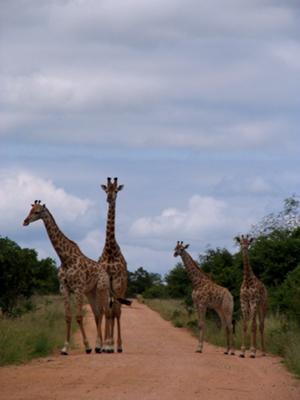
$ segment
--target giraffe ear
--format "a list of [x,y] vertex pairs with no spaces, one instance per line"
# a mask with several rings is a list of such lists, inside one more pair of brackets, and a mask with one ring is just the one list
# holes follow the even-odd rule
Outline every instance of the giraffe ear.
[[240,238],[241,237],[237,236],[233,238],[235,239],[234,240],[238,243],[240,243]]
[[186,244],[184,247],[184,249],[187,249],[189,246],[189,244]]
[[123,189],[124,185],[119,185],[118,187],[118,191],[121,191]]
[[250,237],[249,242],[249,244],[253,242],[254,240],[254,238],[252,237]]
[[102,183],[101,187],[105,192],[107,190],[107,186],[103,184]]

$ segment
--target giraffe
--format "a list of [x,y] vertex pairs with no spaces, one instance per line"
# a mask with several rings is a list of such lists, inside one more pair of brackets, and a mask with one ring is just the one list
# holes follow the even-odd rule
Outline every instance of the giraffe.
[[203,345],[205,324],[205,317],[207,308],[215,310],[219,316],[225,329],[227,343],[227,347],[224,353],[234,355],[233,342],[233,332],[232,317],[234,304],[232,296],[228,289],[221,286],[212,281],[207,274],[205,274],[191,256],[186,250],[190,246],[178,241],[174,250],[174,257],[181,256],[184,265],[187,271],[188,276],[192,283],[192,297],[194,305],[198,315],[199,341],[196,352],[202,353],[203,349]]
[[[111,288],[117,297],[124,298],[127,288],[127,266],[126,261],[117,242],[115,235],[115,214],[117,193],[123,189],[124,185],[118,185],[118,178],[110,179],[112,178],[107,178],[107,185],[100,185],[107,195],[108,209],[106,231],[106,237],[104,247],[101,255],[99,261],[108,273],[110,280]],[[109,336],[111,340],[106,349],[107,352],[114,352],[114,328],[115,318],[117,321],[117,352],[123,352],[121,332],[121,306],[120,302],[113,301],[110,305],[107,315],[107,319],[111,322],[107,325],[110,329]],[[127,299],[121,303],[128,305],[132,303],[128,300]]]
[[245,344],[247,336],[249,322],[251,322],[250,357],[255,359],[256,352],[257,314],[259,321],[259,327],[261,342],[262,354],[265,355],[264,330],[264,323],[267,307],[267,291],[264,285],[254,274],[250,264],[248,250],[249,246],[254,239],[248,235],[236,236],[235,240],[240,244],[243,260],[243,279],[240,291],[240,301],[243,320],[243,336],[240,357],[245,357],[246,349]]
[[61,265],[58,271],[58,275],[60,284],[60,290],[63,296],[64,302],[66,326],[66,339],[63,347],[61,350],[61,355],[68,355],[71,332],[71,323],[72,317],[70,305],[70,297],[71,293],[75,293],[76,305],[76,320],[80,329],[86,353],[90,354],[92,350],[88,341],[83,324],[83,309],[84,293],[88,299],[94,314],[96,324],[97,332],[95,351],[99,354],[102,350],[103,344],[102,331],[101,327],[103,315],[105,315],[109,306],[110,286],[108,274],[96,261],[90,259],[83,254],[77,244],[66,237],[59,228],[50,212],[45,205],[40,205],[41,201],[36,200],[32,205],[29,213],[22,224],[26,226],[35,221],[41,219],[44,224],[50,240],[61,261]]

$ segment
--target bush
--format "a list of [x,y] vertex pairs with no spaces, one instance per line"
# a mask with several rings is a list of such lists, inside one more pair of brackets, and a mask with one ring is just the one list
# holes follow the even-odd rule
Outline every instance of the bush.
[[19,315],[23,311],[19,306],[20,300],[29,299],[35,293],[45,294],[58,292],[58,284],[57,271],[55,263],[52,259],[48,258],[40,261],[38,260],[36,251],[31,249],[22,249],[14,242],[7,238],[0,238],[0,306],[3,313],[9,315]]

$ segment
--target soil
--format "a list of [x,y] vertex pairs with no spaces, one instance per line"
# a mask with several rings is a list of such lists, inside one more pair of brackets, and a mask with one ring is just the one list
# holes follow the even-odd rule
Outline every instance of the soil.
[[[78,333],[76,339],[78,344],[77,349],[73,350],[69,356],[54,355],[50,357],[39,359],[25,365],[4,367],[0,369],[0,397],[4,400],[111,400],[185,400],[194,399],[217,400],[266,400],[300,400],[300,382],[292,377],[283,366],[280,358],[269,355],[263,358],[258,352],[257,359],[248,358],[243,359],[236,356],[223,355],[223,349],[205,343],[203,354],[195,353],[197,342],[185,329],[173,327],[169,322],[162,320],[159,315],[142,304],[134,302],[131,307],[123,307],[122,323],[123,327],[123,344],[124,352],[120,354],[85,354]],[[94,321],[89,309],[85,323],[91,343],[95,335]]]

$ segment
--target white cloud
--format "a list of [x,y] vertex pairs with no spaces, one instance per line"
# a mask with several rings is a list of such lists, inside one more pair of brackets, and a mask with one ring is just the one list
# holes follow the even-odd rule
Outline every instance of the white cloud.
[[[122,252],[127,262],[128,270],[133,271],[142,266],[145,268],[154,272],[165,273],[170,269],[171,269],[175,262],[172,256],[172,249],[173,243],[164,249],[151,247],[151,243],[140,245],[135,242],[135,240],[133,240],[124,244],[119,241]],[[104,241],[104,236],[105,232],[101,232],[99,228],[88,232],[84,239],[79,242],[79,245],[83,253],[94,259],[98,259],[102,252]]]
[[248,172],[247,175],[243,176],[244,171],[241,171],[240,176],[239,174],[229,175],[223,176],[221,180],[215,185],[214,189],[214,193],[224,196],[229,197],[233,196],[243,198],[250,196],[261,195],[269,195],[277,193],[279,190],[278,186],[274,182],[274,181],[260,175],[250,175]]
[[211,240],[214,236],[218,237],[231,227],[235,225],[235,229],[242,227],[246,227],[250,220],[249,216],[242,218],[237,209],[231,210],[228,204],[224,201],[212,197],[195,195],[189,199],[188,205],[186,210],[181,210],[174,208],[170,208],[163,210],[159,216],[151,217],[143,217],[138,219],[132,224],[130,232],[132,236],[140,238],[147,237],[152,238],[155,236],[172,239],[189,238],[194,238],[198,237],[204,240]]
[[100,225],[99,228],[88,232],[84,238],[78,243],[81,249],[85,255],[87,255],[91,258],[97,260],[100,256],[102,252],[104,244],[104,240],[105,230],[104,232],[100,230]]
[[77,0],[42,2],[35,0],[21,2],[12,0],[3,6],[2,45],[5,54],[0,82],[0,92],[2,135],[8,137],[60,143],[71,139],[77,143],[146,147],[181,147],[201,149],[237,149],[254,148],[286,142],[282,140],[282,128],[289,126],[284,133],[290,136],[291,125],[297,126],[290,112],[283,115],[279,123],[273,112],[270,116],[265,109],[295,108],[299,90],[297,44],[292,39],[298,28],[295,6],[276,1],[229,0],[224,8],[223,1],[172,0],[144,2],[137,0]]
[[38,74],[34,74],[23,76],[3,76],[0,82],[1,95],[0,100],[10,109],[34,111],[50,111],[54,112],[71,111],[84,112],[87,107],[94,108],[105,108],[113,106],[127,108],[133,103],[138,104],[153,96],[158,90],[160,84],[155,79],[149,76],[146,81],[142,76],[126,74],[119,75],[111,72],[97,69],[97,71],[93,71],[92,75],[84,76],[80,74],[50,73]]
[[250,192],[259,194],[260,193],[269,193],[273,190],[271,186],[266,180],[261,177],[256,177],[250,182],[249,186],[249,190]]
[[60,223],[68,222],[72,222],[79,218],[84,216],[91,204],[90,200],[86,199],[82,199],[73,195],[69,194],[63,189],[58,187],[50,180],[46,180],[35,175],[29,172],[2,170],[0,172],[0,202],[1,224],[1,235],[6,234],[8,232],[16,232],[18,228],[28,213],[32,202],[37,199],[45,202],[47,206]]

